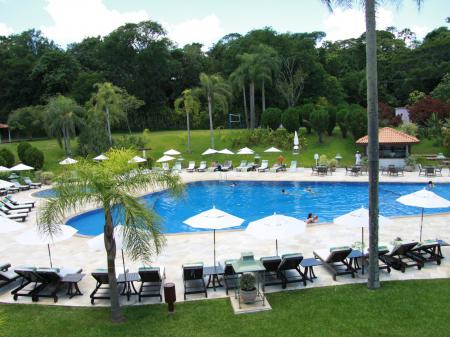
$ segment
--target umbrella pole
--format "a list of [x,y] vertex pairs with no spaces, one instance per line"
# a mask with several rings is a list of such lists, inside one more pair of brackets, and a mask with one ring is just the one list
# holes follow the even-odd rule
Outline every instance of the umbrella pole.
[[276,256],[278,256],[278,243],[276,238]]
[[421,243],[422,239],[422,234],[423,220],[424,212],[424,208],[422,208],[421,216],[421,220],[420,235],[420,240],[419,240]]
[[50,267],[53,268],[52,265],[51,251],[50,248],[49,244],[47,244],[48,248],[48,251],[50,263]]
[[127,281],[127,275],[126,270],[124,257],[123,248],[121,250],[122,258],[123,266],[124,274],[124,278],[126,284]]
[[216,230],[214,229],[213,231],[214,235],[213,233],[213,238],[214,254],[214,267],[216,267],[216,250],[215,246],[216,242]]
[[364,227],[362,227],[362,254],[361,259],[362,269],[362,273],[364,276]]

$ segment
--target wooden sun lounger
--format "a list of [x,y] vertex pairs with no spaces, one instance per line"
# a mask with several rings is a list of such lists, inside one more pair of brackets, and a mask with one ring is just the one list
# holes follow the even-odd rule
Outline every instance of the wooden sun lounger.
[[207,299],[207,290],[205,282],[203,278],[203,263],[195,263],[193,264],[186,264],[182,266],[183,272],[184,296],[185,301],[186,299],[186,295],[193,294],[203,293]]
[[1,265],[0,266],[0,288],[9,284],[19,279],[20,277],[18,274],[11,270],[8,270],[11,265],[9,264],[3,264]]
[[239,277],[237,273],[233,269],[232,262],[236,260],[226,260],[224,264],[224,270],[223,279],[225,287],[226,293],[228,295],[229,290],[235,289],[239,286],[238,281],[239,281]]
[[14,301],[17,301],[19,297],[31,297],[33,302],[37,301],[39,297],[36,297],[36,293],[37,293],[46,286],[45,280],[41,276],[36,273],[36,268],[32,267],[33,268],[27,267],[19,267],[14,270],[15,273],[19,275],[22,279],[21,284],[11,292],[13,296]]
[[35,271],[40,277],[44,282],[44,286],[38,291],[34,295],[37,301],[41,297],[53,298],[55,304],[58,300],[58,296],[57,294],[63,286],[68,285],[67,294],[70,298],[76,295],[82,295],[82,294],[78,287],[78,282],[80,282],[84,276],[84,274],[81,274],[82,270],[81,268],[40,268]]
[[329,249],[319,250],[313,251],[314,257],[322,261],[324,266],[331,272],[334,281],[336,281],[337,276],[350,275],[354,278],[356,271],[350,264],[347,259],[352,250],[350,247],[344,247],[327,250]]
[[379,257],[382,261],[392,268],[399,270],[403,273],[405,272],[406,268],[416,267],[420,270],[424,264],[423,260],[418,258],[411,254],[412,249],[417,246],[417,242],[409,242],[407,243],[403,243],[395,247],[394,247],[392,251]]
[[441,260],[443,257],[440,247],[440,243],[435,240],[428,240],[419,244],[412,249],[407,255],[407,256],[412,258],[416,260],[422,261],[423,263],[432,262],[436,262],[438,266],[441,264]]
[[138,271],[141,281],[140,287],[138,293],[138,299],[140,303],[143,297],[159,297],[161,303],[162,299],[161,289],[163,284],[163,280],[164,276],[162,277],[160,273],[160,267],[141,267]]

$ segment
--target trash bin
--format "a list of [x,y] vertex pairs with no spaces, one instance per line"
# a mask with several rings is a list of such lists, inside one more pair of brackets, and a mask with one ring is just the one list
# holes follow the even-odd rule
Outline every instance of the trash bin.
[[173,313],[174,311],[174,304],[176,301],[176,297],[175,284],[173,283],[168,283],[164,284],[164,293],[165,301],[168,305],[168,309],[169,313]]

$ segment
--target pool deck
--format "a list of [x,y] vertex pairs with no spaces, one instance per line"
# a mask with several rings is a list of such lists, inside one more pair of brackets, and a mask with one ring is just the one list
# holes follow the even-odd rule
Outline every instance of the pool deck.
[[[164,267],[166,276],[166,282],[175,282],[177,291],[177,301],[183,301],[183,287],[181,268],[182,263],[202,261],[207,265],[213,265],[213,233],[203,232],[201,233],[177,234],[166,235],[167,244],[161,254],[155,258],[153,265]],[[106,264],[106,256],[104,252],[94,252],[87,245],[88,237],[76,236],[68,240],[52,245],[53,265],[63,267],[81,267],[87,275],[80,284],[80,288],[84,295],[68,299],[62,292],[57,305],[78,306],[91,306],[89,295],[96,283],[89,273],[98,268],[104,268]],[[288,242],[279,241],[279,253],[302,252],[305,258],[313,256],[313,250],[326,249],[333,246],[349,245],[361,239],[361,231],[352,227],[329,224],[309,225],[303,235]],[[329,181],[362,182],[367,181],[367,176],[346,176],[344,170],[339,169],[331,176],[320,177],[312,176],[310,168],[300,169],[296,172],[266,173],[249,172],[245,173],[234,172],[224,173],[216,172],[194,173],[181,173],[184,182],[207,180],[302,181]],[[256,257],[275,255],[275,242],[260,242],[248,237],[240,230],[218,232],[216,238],[217,260],[222,262],[226,259],[238,258],[242,251],[252,251]],[[22,265],[49,266],[47,246],[23,246],[15,242],[14,237],[27,229],[11,233],[0,235],[0,262],[11,263],[13,267]],[[446,257],[440,266],[428,264],[421,270],[410,268],[404,273],[394,270],[390,274],[380,271],[380,281],[415,279],[450,278],[450,247],[442,247],[443,253]],[[388,243],[399,236],[405,240],[418,238],[421,217],[412,217],[393,217],[394,225],[380,228],[380,243]],[[423,238],[440,238],[450,243],[450,213],[424,216]],[[366,275],[357,274],[355,280],[348,276],[340,276],[335,283],[325,267],[315,267],[317,278],[313,283],[308,282],[306,288],[356,283],[366,282]],[[436,183],[450,183],[449,172],[445,170],[442,177],[418,177],[418,172],[406,173],[404,177],[380,176],[380,182],[419,182],[425,184],[430,180]],[[0,288],[0,303],[14,303],[10,291],[15,285]],[[208,298],[226,297],[223,287],[215,291],[208,289]],[[25,224],[28,229],[35,225],[37,211],[33,211]],[[135,272],[141,264],[126,258],[127,269]],[[27,191],[14,194],[18,200],[30,199],[33,191]],[[129,303],[123,295],[120,302],[125,305],[138,305],[137,296],[132,296]],[[119,251],[115,265],[119,273],[123,268]],[[271,286],[266,288],[266,292],[283,291],[280,286]],[[53,299],[41,298],[38,303],[53,305]],[[159,303],[155,298],[146,298],[140,304]],[[289,285],[286,290],[305,288],[298,283]],[[95,306],[110,305],[108,300],[97,300]],[[22,297],[16,303],[31,303],[31,299]],[[202,295],[190,295],[187,299],[203,299]],[[36,198],[38,206],[45,200]],[[365,238],[368,242],[368,231]]]

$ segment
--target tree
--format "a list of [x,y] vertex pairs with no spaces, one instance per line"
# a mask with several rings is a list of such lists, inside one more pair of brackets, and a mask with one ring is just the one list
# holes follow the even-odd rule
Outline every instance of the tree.
[[41,135],[45,133],[44,122],[44,106],[30,106],[17,109],[10,114],[8,118],[8,125],[12,131],[16,131],[21,134],[26,136],[28,138],[33,138],[33,134],[36,135]]
[[349,106],[345,119],[348,129],[354,138],[356,140],[363,136],[367,134],[367,126],[368,118],[366,110],[362,107],[356,104],[353,104]]
[[202,96],[206,98],[207,102],[209,117],[211,144],[211,146],[214,150],[214,140],[213,117],[214,109],[216,104],[220,106],[225,110],[229,109],[228,108],[228,100],[231,96],[231,89],[229,84],[223,80],[223,78],[219,74],[208,75],[204,73],[200,73],[200,87],[194,89],[193,94],[198,96]]
[[85,157],[90,154],[98,155],[107,151],[110,147],[109,138],[107,133],[101,120],[98,119],[93,116],[86,116],[88,117],[84,120],[78,136],[78,141],[77,154]]
[[75,135],[76,127],[81,124],[81,119],[80,115],[83,110],[73,99],[60,95],[58,95],[50,99],[46,107],[46,125],[49,136],[56,137],[59,145],[64,148],[67,156],[71,156],[72,152],[70,143],[70,139]]
[[131,130],[129,122],[129,115],[134,112],[141,108],[141,107],[145,105],[144,101],[139,99],[134,96],[129,94],[125,89],[121,89],[121,102],[124,113],[124,115],[129,133],[131,134]]
[[1,148],[0,151],[0,157],[3,159],[4,165],[1,166],[11,167],[14,165],[15,161],[15,157],[14,155],[9,149],[5,148]]
[[42,168],[44,164],[44,156],[43,152],[38,149],[34,147],[30,147],[24,152],[23,157],[23,163],[30,166],[35,168],[37,170],[43,169]]
[[244,113],[245,125],[247,129],[249,127],[248,114],[247,108],[246,87],[246,75],[244,70],[243,67],[238,67],[230,76],[229,80],[230,80],[231,85],[239,90],[242,90]]
[[111,303],[111,318],[113,322],[122,322],[123,318],[119,303],[119,294],[115,270],[116,244],[114,236],[114,227],[120,222],[124,227],[123,233],[125,250],[133,260],[140,260],[149,263],[153,255],[159,253],[164,243],[164,238],[154,213],[141,202],[135,195],[145,189],[158,187],[169,188],[176,192],[181,186],[178,176],[156,172],[148,173],[136,165],[128,164],[129,159],[136,153],[130,150],[110,150],[107,154],[108,160],[96,164],[91,160],[83,160],[64,172],[58,177],[55,185],[56,197],[48,199],[41,209],[38,225],[39,231],[49,237],[54,236],[60,229],[60,224],[68,212],[89,205],[95,204],[103,207],[105,224],[104,226],[105,248],[107,255],[108,276],[109,280]]
[[448,118],[450,111],[450,103],[445,103],[437,99],[435,99],[430,96],[426,96],[419,100],[412,105],[408,107],[410,117],[412,122],[416,123],[423,126],[433,113],[436,113],[438,118],[442,120]]
[[323,135],[326,131],[328,127],[329,120],[329,116],[327,111],[324,107],[320,105],[316,105],[316,106],[310,114],[310,123],[312,128],[317,134],[319,143],[323,143]]
[[263,127],[267,127],[273,130],[275,130],[280,126],[282,113],[281,109],[277,108],[268,108],[262,113],[261,120],[261,126]]
[[347,104],[340,104],[337,108],[336,115],[336,119],[337,125],[338,125],[341,132],[342,137],[345,138],[347,137],[348,126],[347,123],[346,116],[349,108]]
[[187,132],[188,136],[187,141],[188,152],[191,153],[191,146],[190,123],[190,115],[198,114],[200,109],[200,102],[197,97],[193,94],[191,89],[187,89],[183,91],[182,96],[175,100],[174,107],[177,113],[182,113],[186,115],[186,120]]
[[278,76],[276,85],[279,92],[286,102],[288,107],[292,107],[296,105],[302,93],[303,93],[305,76],[301,68],[297,63],[295,59],[291,57],[282,59],[281,64],[281,69]]
[[308,103],[301,105],[299,108],[299,115],[300,125],[303,126],[307,129],[307,133],[309,134],[311,133],[311,129],[310,116],[315,107],[313,103]]
[[445,103],[450,103],[450,73],[447,73],[438,84],[431,93],[432,97],[441,101]]
[[281,116],[281,122],[284,127],[290,132],[293,132],[299,129],[300,125],[298,108],[292,107],[290,107],[284,111]]

